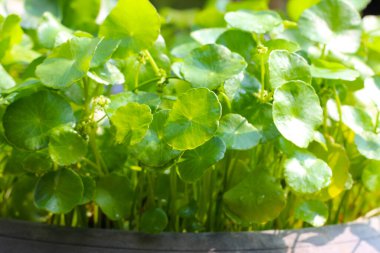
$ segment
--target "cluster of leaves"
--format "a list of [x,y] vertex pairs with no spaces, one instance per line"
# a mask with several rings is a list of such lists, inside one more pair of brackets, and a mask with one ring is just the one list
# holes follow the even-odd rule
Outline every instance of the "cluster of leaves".
[[370,1],[328,0],[289,1],[287,15],[268,10],[268,1],[211,1],[200,11],[164,9],[159,13],[148,0],[104,1],[102,9],[99,0],[26,0],[21,18],[13,13],[0,18],[0,118],[0,212],[2,216],[73,226],[114,227],[147,232],[176,231],[235,231],[274,228],[288,228],[344,222],[358,217],[378,205],[380,185],[380,18],[373,16],[361,18],[360,12]]

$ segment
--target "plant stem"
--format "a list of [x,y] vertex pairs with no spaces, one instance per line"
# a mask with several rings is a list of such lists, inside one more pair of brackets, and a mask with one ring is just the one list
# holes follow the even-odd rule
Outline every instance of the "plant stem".
[[173,231],[178,231],[177,214],[176,201],[177,195],[176,197],[177,189],[177,177],[176,168],[177,167],[173,166],[170,169],[170,224]]
[[162,73],[160,69],[156,63],[154,59],[148,50],[145,50],[143,51],[154,72],[156,76],[160,77],[160,78],[162,77]]

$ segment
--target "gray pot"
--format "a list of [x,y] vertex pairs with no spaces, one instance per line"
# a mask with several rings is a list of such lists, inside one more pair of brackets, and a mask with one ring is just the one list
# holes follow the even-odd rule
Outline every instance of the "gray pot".
[[165,233],[153,235],[114,230],[65,228],[14,220],[0,220],[0,253],[118,253],[187,252],[237,252],[245,252],[280,253],[288,252],[295,253],[304,252],[343,253],[365,253],[380,252],[380,216],[344,225],[339,225],[297,230],[230,233],[209,233],[193,234]]

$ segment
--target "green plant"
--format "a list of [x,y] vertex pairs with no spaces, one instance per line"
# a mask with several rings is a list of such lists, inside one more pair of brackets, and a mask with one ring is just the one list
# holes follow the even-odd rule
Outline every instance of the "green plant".
[[[288,9],[289,16],[265,9],[268,1],[211,2],[198,12],[163,9],[161,17],[148,0],[119,0],[99,26],[95,21],[100,7],[100,0],[47,1],[41,8],[39,1],[29,0],[22,20],[16,14],[0,18],[0,118],[0,211],[2,216],[80,227],[113,227],[154,233],[164,231],[239,231],[296,228],[310,225],[319,226],[349,221],[378,206],[380,183],[380,142],[379,127],[380,105],[380,18],[372,16],[361,19],[362,1],[341,0],[304,1],[305,7],[289,0]],[[42,9],[50,11],[38,18]]]

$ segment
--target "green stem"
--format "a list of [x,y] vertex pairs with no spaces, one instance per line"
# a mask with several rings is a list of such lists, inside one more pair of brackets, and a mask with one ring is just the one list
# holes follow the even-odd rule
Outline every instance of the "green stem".
[[144,50],[144,53],[154,72],[156,76],[161,77],[162,77],[162,73],[160,69],[156,63],[154,59],[148,50]]
[[174,231],[178,231],[177,212],[176,204],[176,200],[177,196],[176,197],[177,191],[177,175],[175,166],[172,166],[170,169],[170,223],[173,230]]
[[261,54],[260,59],[261,65],[260,63],[261,67],[261,84],[260,97],[261,101],[265,101],[265,63],[264,54]]

